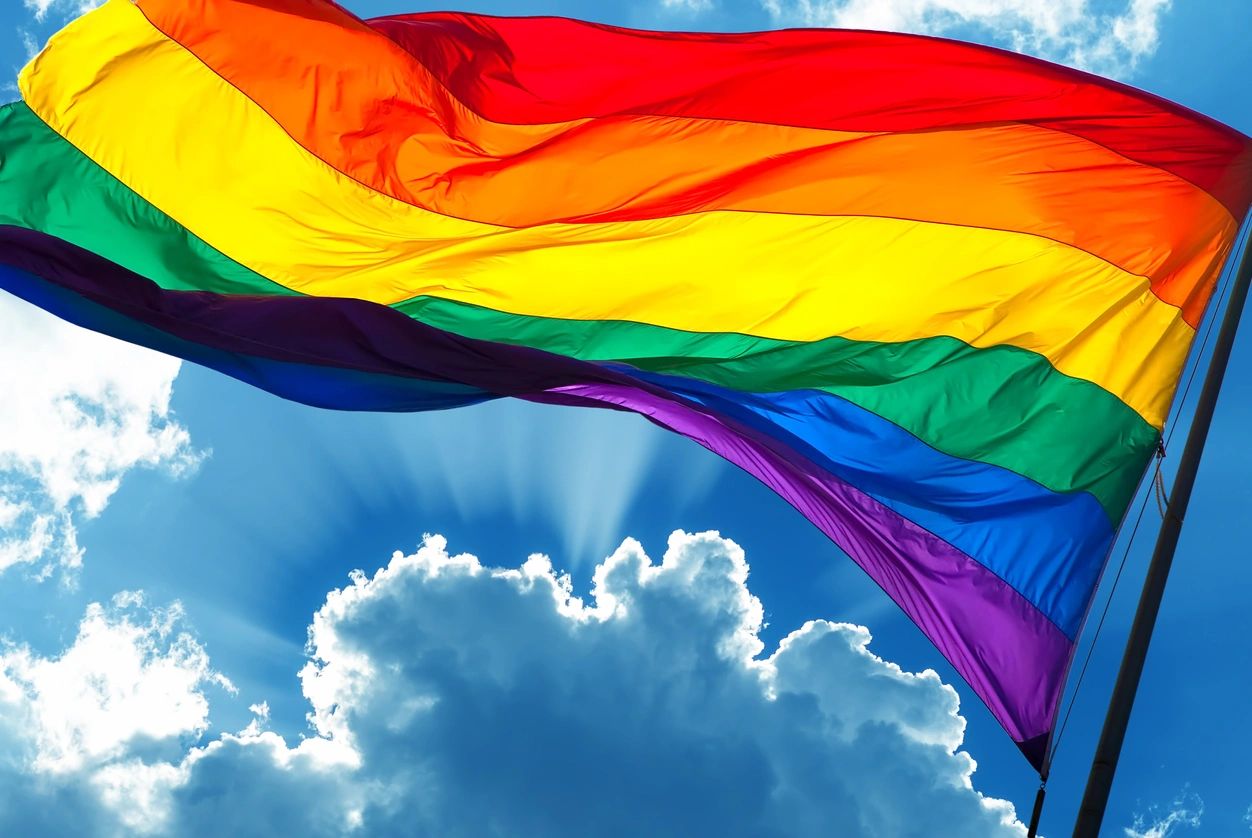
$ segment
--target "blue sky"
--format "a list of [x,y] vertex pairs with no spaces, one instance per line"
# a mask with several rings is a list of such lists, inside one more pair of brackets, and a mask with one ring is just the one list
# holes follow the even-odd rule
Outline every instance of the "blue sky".
[[[0,312],[0,637],[0,831],[90,834],[266,834],[279,822],[300,834],[563,835],[809,835],[1016,834],[1005,800],[1024,818],[1035,795],[1035,775],[974,696],[898,610],[815,529],[760,484],[699,448],[630,416],[501,402],[444,413],[400,416],[330,413],[283,402],[213,373],[68,328],[4,295]],[[1252,577],[1252,452],[1240,433],[1252,422],[1252,327],[1238,341],[1155,638],[1106,822],[1110,834],[1231,836],[1252,830],[1251,727],[1246,718]],[[1112,74],[1252,133],[1251,7],[1240,0],[1069,0],[1065,3],[970,0],[641,0],[504,0],[456,7],[500,14],[562,14],[642,27],[737,30],[787,25],[869,25],[932,32],[1014,47]],[[1071,826],[1158,516],[1151,501],[1054,767],[1043,833],[1064,835]],[[78,3],[4,1],[0,64],[8,78]],[[347,2],[361,16],[432,8],[404,0]]]

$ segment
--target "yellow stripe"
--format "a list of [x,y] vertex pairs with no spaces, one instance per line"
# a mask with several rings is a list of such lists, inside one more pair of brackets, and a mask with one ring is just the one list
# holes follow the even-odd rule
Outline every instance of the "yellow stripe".
[[748,213],[709,213],[652,220],[510,229],[441,216],[385,196],[351,180],[299,147],[257,106],[149,24],[127,0],[114,0],[66,29],[22,75],[20,82],[27,103],[50,125],[131,188],[223,252],[277,282],[309,294],[359,297],[387,304],[426,294],[514,313],[581,319],[625,319],[696,331],[733,331],[786,340],[813,340],[834,335],[860,340],[896,341],[947,334],[976,346],[1012,344],[1041,353],[1065,374],[1096,382],[1159,428],[1193,332],[1176,310],[1151,294],[1147,281],[1075,248],[1028,235],[877,218],[839,218]]

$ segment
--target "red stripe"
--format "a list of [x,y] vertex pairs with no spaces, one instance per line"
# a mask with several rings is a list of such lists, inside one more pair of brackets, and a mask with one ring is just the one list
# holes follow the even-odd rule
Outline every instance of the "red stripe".
[[1106,147],[1130,159],[1168,171],[1211,193],[1241,221],[1252,198],[1252,140],[1235,130],[1158,97],[1072,69],[1009,52],[947,40],[891,33],[838,30],[792,30],[739,34],[641,32],[559,18],[495,18],[457,13],[433,13],[379,18],[367,22],[424,63],[462,101],[492,121],[535,124],[614,115],[643,114],[738,120],[846,131],[884,132],[911,131],[1019,121],[1070,133]]

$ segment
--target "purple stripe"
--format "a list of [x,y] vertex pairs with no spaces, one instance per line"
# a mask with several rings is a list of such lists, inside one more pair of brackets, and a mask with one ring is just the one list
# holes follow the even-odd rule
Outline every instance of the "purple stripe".
[[961,674],[1018,743],[1036,742],[1049,731],[1071,647],[1069,640],[1027,600],[972,558],[821,469],[774,438],[619,371],[543,351],[465,338],[428,326],[387,307],[354,299],[222,296],[205,292],[167,291],[105,259],[54,238],[20,228],[0,227],[0,261],[37,275],[61,287],[177,337],[243,355],[387,375],[457,383],[540,402],[606,407],[638,412],[658,424],[692,438],[764,481],[845,550],[905,611]]
[[982,699],[1017,743],[1033,741],[1050,730],[1072,645],[1061,631],[1017,592],[975,560],[761,433],[637,387],[599,384],[571,386],[531,399],[562,404],[607,403],[640,413],[656,423],[696,441],[755,476],[788,501],[850,555],[908,614]]

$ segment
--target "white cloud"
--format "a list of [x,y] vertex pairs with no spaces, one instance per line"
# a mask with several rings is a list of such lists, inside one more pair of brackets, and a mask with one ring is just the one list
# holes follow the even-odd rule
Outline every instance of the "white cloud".
[[200,688],[211,682],[233,691],[229,681],[211,669],[204,649],[180,625],[183,615],[181,607],[146,609],[140,595],[126,592],[115,597],[108,607],[95,603],[89,605],[72,646],[56,658],[41,657],[25,646],[11,645],[0,654],[0,707],[8,718],[20,718],[27,732],[30,770],[40,774],[68,774],[99,765],[130,752],[137,741],[158,742],[187,735],[198,737],[208,727],[208,701]]
[[[97,830],[181,835],[302,835],[553,836],[825,836],[838,823],[841,837],[915,835],[916,812],[925,812],[929,833],[969,836],[1023,836],[1011,804],[982,796],[972,785],[975,762],[960,750],[964,729],[956,693],[933,672],[909,673],[869,652],[869,631],[854,625],[812,622],[794,631],[768,658],[760,658],[762,607],[746,586],[748,567],[738,546],[714,534],[674,534],[659,566],[630,539],[597,569],[592,593],[584,602],[545,557],[533,556],[517,569],[490,569],[471,556],[449,556],[442,537],[429,537],[414,555],[396,554],[384,569],[329,594],[309,629],[309,662],[301,674],[312,734],[293,747],[265,727],[267,706],[257,702],[248,728],[186,751],[180,760],[97,744],[87,773],[43,774],[57,784],[23,788],[24,798],[60,794],[67,812],[95,806]],[[211,677],[207,662],[179,650],[156,612],[124,633],[147,656],[185,674],[173,705],[197,709],[177,714],[156,732],[202,732],[206,720],[195,700]],[[5,806],[0,790],[0,829],[21,827],[34,806]]]
[[180,366],[178,360],[69,325],[10,295],[0,293],[0,391],[9,395],[0,406],[0,571],[21,563],[46,576],[54,567],[75,568],[82,560],[74,520],[78,514],[90,518],[102,512],[127,472],[137,467],[161,467],[176,475],[192,470],[203,455],[192,449],[187,431],[170,417],[171,388]]
[[77,17],[103,4],[103,0],[24,0],[24,5],[34,16],[37,21],[44,21],[51,13],[66,18]]
[[760,0],[779,25],[828,26],[896,31],[938,35],[984,35],[1002,46],[1114,77],[1130,76],[1140,61],[1152,54],[1157,47],[1159,22],[1172,0],[1117,0],[1114,10],[1090,0],[842,0]]
[[1184,789],[1162,814],[1158,806],[1152,806],[1147,814],[1135,814],[1133,826],[1124,830],[1126,838],[1169,838],[1184,828],[1199,829],[1204,811],[1204,801],[1194,793]]
[[693,14],[702,13],[710,11],[714,8],[714,4],[713,0],[661,0],[661,8],[671,11],[688,13]]
[[180,605],[149,609],[140,593],[122,592],[109,603],[89,605],[73,642],[57,657],[44,657],[25,645],[9,643],[0,649],[0,835],[128,835],[161,827],[171,787],[179,780],[183,755],[208,728],[209,703],[204,689],[212,685],[232,692],[231,682],[211,669],[206,651],[186,630]]
[[[170,790],[183,782],[184,772],[180,766],[165,762],[147,764],[137,758],[108,764],[92,773],[87,785],[98,797],[99,805],[115,818],[122,831],[131,834],[150,834],[162,831],[170,819]],[[97,817],[95,827],[98,832],[108,833],[107,820]]]
[[[36,56],[40,48],[33,35],[28,31],[24,29],[19,29],[18,33],[21,41],[25,59],[28,61]],[[12,85],[16,91],[16,85]]]

